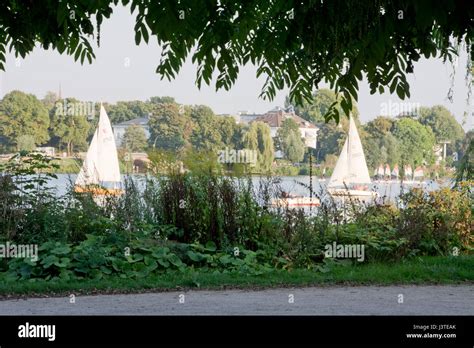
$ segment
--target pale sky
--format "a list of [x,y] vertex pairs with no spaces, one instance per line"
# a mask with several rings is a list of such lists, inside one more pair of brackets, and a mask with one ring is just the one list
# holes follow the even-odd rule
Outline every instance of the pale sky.
[[[145,100],[152,96],[173,96],[179,103],[190,104],[204,104],[209,106],[217,113],[227,113],[234,114],[240,111],[263,113],[276,106],[283,106],[287,90],[279,92],[274,100],[270,102],[258,98],[265,78],[256,79],[256,67],[248,66],[242,68],[236,83],[230,91],[215,92],[215,86],[202,86],[200,91],[195,84],[196,68],[188,59],[176,79],[170,82],[163,80],[154,72],[159,62],[161,49],[151,37],[148,45],[142,42],[141,46],[136,46],[134,40],[134,17],[130,13],[128,8],[118,7],[109,20],[105,20],[101,27],[101,48],[94,47],[96,58],[91,64],[75,62],[71,56],[63,55],[51,50],[36,49],[24,59],[16,60],[13,54],[7,54],[6,72],[0,72],[0,97],[13,90],[19,90],[34,94],[41,98],[49,91],[57,92],[61,83],[63,97],[74,97],[80,100],[115,102],[119,100]],[[396,94],[370,95],[367,81],[360,82],[358,106],[363,123],[379,115],[384,108],[395,103],[418,103],[423,106],[444,105],[453,113],[459,122],[463,123],[463,114],[468,108],[466,100],[468,92],[465,80],[467,55],[464,51],[460,57],[454,84],[454,103],[447,100],[452,68],[449,64],[443,64],[440,59],[422,60],[415,65],[414,73],[409,76],[411,91],[411,100],[400,101]],[[464,126],[466,130],[474,128],[472,108]]]

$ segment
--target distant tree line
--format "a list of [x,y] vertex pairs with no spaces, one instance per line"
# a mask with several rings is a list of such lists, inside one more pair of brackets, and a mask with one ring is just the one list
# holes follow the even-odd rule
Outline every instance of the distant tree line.
[[[233,117],[216,116],[210,107],[203,105],[187,105],[179,104],[171,97],[152,97],[146,101],[120,101],[114,104],[104,103],[106,109],[112,124],[145,117],[149,118],[150,136],[147,140],[142,128],[137,126],[127,127],[122,144],[130,151],[142,151],[147,148],[170,151],[179,153],[190,149],[203,152],[214,153],[225,148],[257,150],[257,169],[268,170],[272,165],[274,158],[274,146],[268,125],[258,122],[247,125],[238,124]],[[11,91],[0,102],[0,152],[9,152],[21,150],[32,150],[38,146],[51,146],[69,154],[86,150],[98,123],[99,104],[91,102],[82,102],[73,98],[59,99],[56,94],[49,92],[40,101],[36,96],[18,91]]]

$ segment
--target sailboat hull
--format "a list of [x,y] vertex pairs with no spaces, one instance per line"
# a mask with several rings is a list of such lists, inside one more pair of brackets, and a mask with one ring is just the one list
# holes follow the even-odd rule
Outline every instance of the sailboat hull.
[[95,196],[119,196],[123,194],[123,190],[119,189],[111,189],[100,187],[88,186],[90,187],[78,186],[76,185],[74,188],[74,192],[79,193],[87,193],[91,194]]
[[301,207],[320,206],[320,201],[318,198],[314,197],[310,198],[311,197],[293,197],[291,198],[285,198],[275,199],[271,201],[271,205],[274,206],[280,206],[297,207]]
[[345,196],[371,198],[375,198],[378,196],[377,192],[363,190],[359,190],[340,188],[342,189],[329,188],[328,191],[332,196]]

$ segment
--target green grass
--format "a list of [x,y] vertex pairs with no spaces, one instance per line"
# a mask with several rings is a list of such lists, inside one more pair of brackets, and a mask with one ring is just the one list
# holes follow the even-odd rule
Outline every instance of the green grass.
[[23,296],[63,295],[73,292],[77,294],[118,293],[156,291],[164,291],[188,289],[259,288],[301,286],[348,285],[382,285],[405,284],[449,284],[474,283],[474,256],[461,256],[457,257],[423,257],[397,263],[379,263],[343,266],[335,266],[325,273],[300,269],[289,271],[275,271],[255,276],[233,273],[222,274],[203,273],[198,271],[183,273],[176,272],[150,276],[143,279],[125,279],[116,277],[106,278],[100,280],[50,281],[21,281],[9,282],[1,281],[0,286],[0,298]]

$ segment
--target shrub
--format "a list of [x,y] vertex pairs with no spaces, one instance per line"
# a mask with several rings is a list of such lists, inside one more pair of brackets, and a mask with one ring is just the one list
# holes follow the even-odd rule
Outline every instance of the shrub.
[[452,253],[453,248],[472,250],[473,244],[473,224],[472,199],[470,195],[469,187],[464,186],[456,189],[445,188],[428,193],[418,189],[413,189],[409,192],[401,196],[402,206],[398,222],[398,232],[409,241],[408,247],[412,249],[418,249],[424,254],[432,255]]
[[0,240],[11,240],[21,243],[40,243],[47,240],[63,238],[63,220],[61,216],[61,201],[55,197],[53,190],[47,186],[48,180],[57,176],[50,173],[41,173],[44,169],[57,167],[52,163],[53,159],[36,153],[21,152],[11,158],[0,169],[0,192]]
[[286,165],[283,165],[277,166],[273,168],[273,174],[279,176],[296,176],[300,174],[300,169],[297,167],[293,166],[290,164]]

